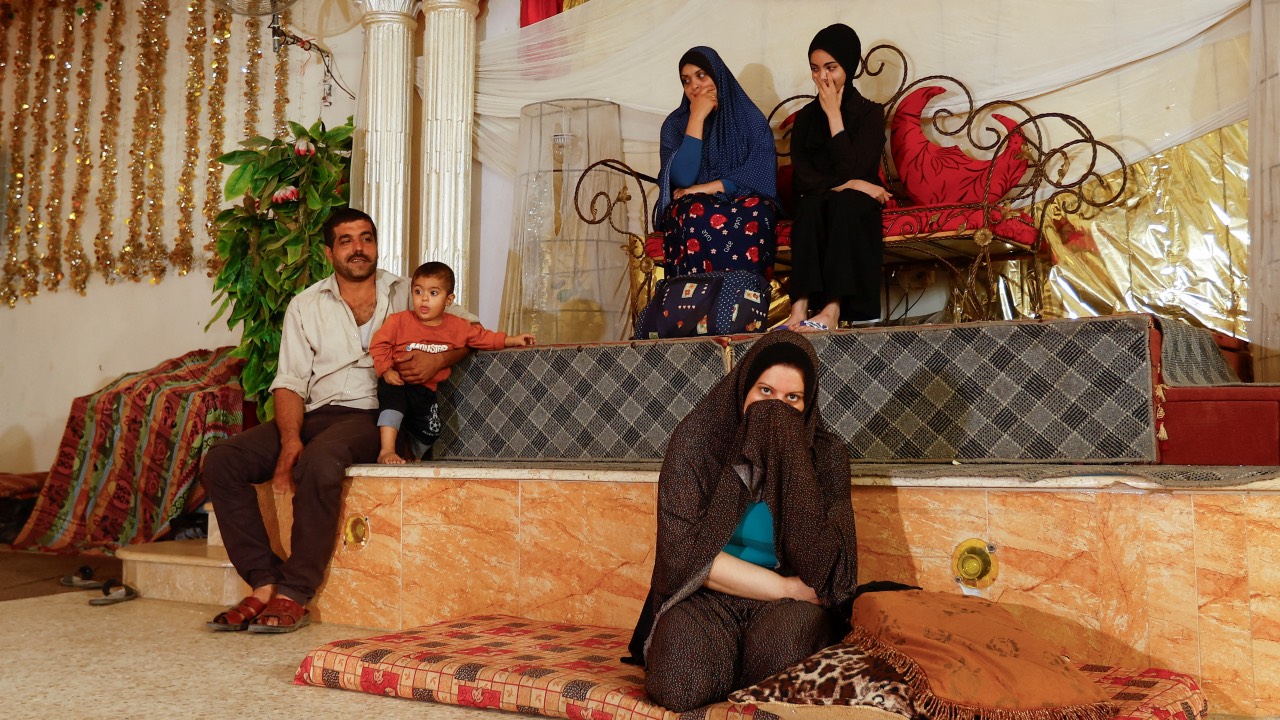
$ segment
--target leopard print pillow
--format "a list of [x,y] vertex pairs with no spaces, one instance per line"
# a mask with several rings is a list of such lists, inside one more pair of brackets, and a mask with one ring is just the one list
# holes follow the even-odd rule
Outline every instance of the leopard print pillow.
[[838,644],[820,652],[799,663],[752,686],[732,693],[728,699],[735,703],[756,703],[769,702],[808,705],[845,706],[869,706],[908,717],[918,716],[910,692],[901,675],[886,662],[868,655],[856,647],[848,644]]

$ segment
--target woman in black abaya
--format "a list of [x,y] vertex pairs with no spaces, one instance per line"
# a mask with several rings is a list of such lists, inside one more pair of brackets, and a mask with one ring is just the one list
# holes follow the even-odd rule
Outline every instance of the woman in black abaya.
[[880,184],[878,169],[885,140],[883,106],[862,96],[851,83],[861,58],[861,45],[855,30],[839,23],[821,30],[808,48],[811,73],[818,97],[798,112],[792,137],[792,158],[796,204],[792,236],[793,269],[791,283],[792,311],[785,325],[798,331],[829,330],[843,320],[855,325],[875,323],[881,317],[880,284],[883,242],[881,209],[890,194]]

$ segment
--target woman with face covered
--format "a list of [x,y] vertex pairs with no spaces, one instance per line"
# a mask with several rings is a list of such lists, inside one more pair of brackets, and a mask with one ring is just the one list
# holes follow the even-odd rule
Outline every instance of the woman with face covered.
[[857,578],[856,541],[850,495],[850,472],[845,444],[825,427],[817,406],[817,358],[809,342],[793,331],[766,333],[677,426],[670,440],[659,478],[657,550],[649,595],[630,644],[631,662],[646,665],[646,690],[653,702],[679,713],[724,699],[730,691],[754,684],[838,641],[846,631]]
[[881,209],[891,195],[880,184],[878,169],[885,140],[884,107],[863,97],[851,82],[861,60],[861,45],[855,30],[837,23],[821,30],[809,45],[809,64],[818,97],[797,113],[791,144],[796,200],[792,239],[791,313],[785,325],[801,331],[834,329],[842,319],[855,325],[875,323],[881,316],[880,285],[883,244]]
[[664,233],[664,249],[669,275],[685,275],[711,271],[748,270],[763,274],[772,264],[776,248],[774,225],[776,214],[776,156],[772,133],[762,112],[755,106],[713,48],[694,47],[682,56],[677,66],[684,93],[680,106],[665,119],[661,132],[659,188],[653,216],[654,227]]

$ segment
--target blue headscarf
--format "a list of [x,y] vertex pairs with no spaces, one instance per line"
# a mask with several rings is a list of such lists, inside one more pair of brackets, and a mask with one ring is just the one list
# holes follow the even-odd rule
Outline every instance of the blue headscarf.
[[[704,127],[701,166],[696,184],[728,178],[737,188],[733,196],[762,195],[777,204],[776,184],[777,162],[773,136],[765,117],[752,101],[715,51],[709,47],[699,46],[689,51],[700,53],[709,62],[717,91],[718,108],[710,114]],[[690,113],[690,101],[682,96],[681,105],[664,120],[661,132],[661,168],[657,198],[654,210],[654,226],[661,227],[664,215],[672,200],[670,181],[670,160],[683,141]]]

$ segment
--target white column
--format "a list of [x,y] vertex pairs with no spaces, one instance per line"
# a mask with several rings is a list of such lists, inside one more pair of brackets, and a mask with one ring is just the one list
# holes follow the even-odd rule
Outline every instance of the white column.
[[1251,10],[1252,87],[1249,120],[1249,220],[1250,242],[1248,301],[1250,318],[1249,330],[1256,382],[1280,382],[1280,142],[1277,138],[1280,131],[1280,3],[1275,0],[1253,0]]
[[401,275],[408,274],[410,194],[411,103],[413,96],[413,37],[419,0],[357,0],[365,35],[365,48],[360,96],[356,112],[354,146],[355,160],[363,163],[357,197],[353,197],[353,205],[369,214],[378,228],[379,267]]
[[420,183],[418,251],[420,259],[443,261],[455,271],[457,302],[471,308],[474,298],[470,297],[470,214],[473,117],[474,109],[477,0],[423,0],[425,77],[421,133],[422,150]]

